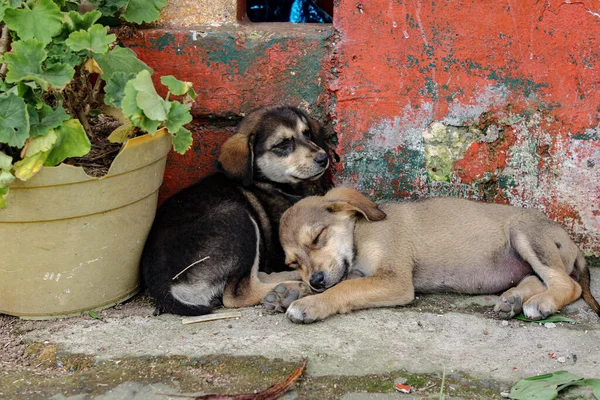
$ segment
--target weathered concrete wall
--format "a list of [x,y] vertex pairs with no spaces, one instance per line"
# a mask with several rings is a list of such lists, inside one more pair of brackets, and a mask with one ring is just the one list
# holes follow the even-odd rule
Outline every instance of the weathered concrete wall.
[[336,8],[334,25],[337,30],[335,62],[336,78],[328,87],[334,94],[333,112],[342,160],[337,169],[337,183],[353,185],[379,198],[418,197],[429,195],[453,195],[539,208],[568,228],[586,250],[600,253],[600,93],[597,86],[600,81],[600,9],[597,2],[588,1],[568,3],[556,1],[537,2],[499,1],[369,1],[341,0]]
[[[124,41],[158,72],[193,81],[200,94],[194,110],[196,116],[194,149],[184,157],[173,155],[169,160],[162,199],[213,170],[219,146],[232,131],[239,118],[256,106],[273,103],[299,104],[322,121],[327,120],[337,137],[332,140],[342,161],[336,165],[336,183],[353,185],[380,199],[434,195],[452,195],[538,208],[568,228],[584,250],[600,254],[600,96],[600,5],[588,0],[570,3],[552,0],[541,2],[493,1],[341,0],[335,3],[333,34],[330,27],[320,25],[242,24],[232,17],[233,2],[218,2],[218,8],[225,4],[229,17],[209,17],[216,9],[207,10],[195,21],[161,20],[159,29],[147,29]],[[170,6],[173,15],[207,3],[172,0],[183,7]]]

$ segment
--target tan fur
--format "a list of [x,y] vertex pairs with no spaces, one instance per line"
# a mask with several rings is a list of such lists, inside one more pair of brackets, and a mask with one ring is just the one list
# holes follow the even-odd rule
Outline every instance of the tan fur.
[[[568,275],[586,276],[587,268],[580,251],[562,228],[539,212],[505,205],[479,203],[462,199],[438,198],[415,202],[375,204],[356,190],[349,188],[336,188],[324,196],[305,198],[288,210],[281,219],[280,237],[288,265],[298,268],[305,282],[309,283],[314,273],[323,272],[326,289],[323,293],[299,299],[290,305],[286,313],[292,321],[308,323],[336,314],[363,308],[402,305],[412,302],[415,292],[451,292],[478,294],[506,291],[500,298],[495,309],[502,318],[510,318],[522,310],[528,318],[541,319],[579,298],[582,294],[582,286]],[[345,260],[351,260],[350,274],[341,275],[339,271]],[[348,275],[357,275],[357,279],[341,280]],[[589,292],[589,280],[583,291]],[[318,232],[323,232],[315,244]]]
[[222,146],[220,155],[218,160],[224,170],[232,176],[238,179],[242,179],[246,172],[251,154],[249,141],[252,136],[241,133],[236,133],[227,140]]

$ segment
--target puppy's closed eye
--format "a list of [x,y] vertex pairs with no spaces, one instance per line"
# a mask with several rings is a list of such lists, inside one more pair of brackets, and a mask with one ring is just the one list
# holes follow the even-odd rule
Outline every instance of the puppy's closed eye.
[[323,246],[326,238],[326,235],[327,227],[322,227],[318,232],[311,243],[313,247],[318,247]]

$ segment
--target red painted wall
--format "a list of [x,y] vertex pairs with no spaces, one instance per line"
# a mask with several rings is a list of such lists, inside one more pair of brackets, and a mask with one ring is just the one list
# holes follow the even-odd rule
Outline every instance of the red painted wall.
[[126,42],[160,74],[172,74],[194,82],[200,94],[195,110],[195,149],[184,157],[173,155],[169,160],[162,199],[212,170],[219,147],[244,113],[257,106],[272,103],[297,104],[311,112],[333,132],[332,143],[341,159],[336,166],[336,183],[354,186],[380,199],[437,195],[452,195],[538,208],[565,226],[586,251],[600,254],[600,66],[600,3],[592,1],[573,2],[500,0],[496,1],[340,0],[335,5],[333,29],[323,26],[251,24],[208,27],[180,31],[148,30]]
[[[600,252],[600,142],[599,138],[600,74],[600,3],[589,1],[567,3],[556,1],[368,1],[342,0],[337,4],[334,24],[339,33],[335,42],[337,75],[328,88],[334,92],[336,129],[342,161],[337,168],[337,182],[359,187],[377,197],[418,196],[448,194],[539,208],[566,226],[588,251]],[[434,134],[423,133],[434,120],[447,127]],[[440,173],[439,164],[448,166],[447,173]]]

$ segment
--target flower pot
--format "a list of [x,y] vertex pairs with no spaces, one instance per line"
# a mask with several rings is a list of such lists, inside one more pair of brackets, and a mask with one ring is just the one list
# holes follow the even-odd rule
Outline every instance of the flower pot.
[[63,164],[56,167],[45,167],[29,181],[11,184],[7,208],[0,211],[0,313],[30,318],[44,318],[74,315],[88,310],[105,308],[123,301],[138,292],[140,287],[139,259],[156,211],[158,190],[162,182],[167,153],[171,147],[171,137],[164,129],[152,136],[146,135],[129,140],[114,161],[107,175],[101,178],[89,177],[81,168]]

